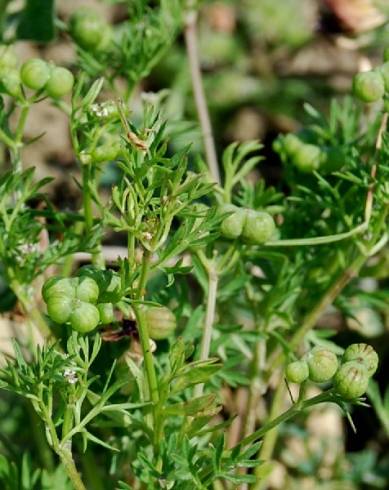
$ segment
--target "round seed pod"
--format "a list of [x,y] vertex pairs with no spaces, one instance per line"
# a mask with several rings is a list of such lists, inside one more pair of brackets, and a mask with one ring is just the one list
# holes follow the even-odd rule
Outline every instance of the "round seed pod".
[[295,134],[289,133],[283,139],[283,145],[286,153],[290,156],[292,156],[302,147],[303,143]]
[[316,347],[307,355],[307,360],[309,371],[309,377],[313,382],[320,383],[328,381],[334,376],[337,370],[338,366],[338,360],[336,355],[331,351],[325,348],[320,347]]
[[273,236],[275,232],[276,227],[274,221],[272,217],[269,213],[261,211],[250,210],[246,210],[246,217],[243,228],[242,235],[247,241],[256,244],[262,244],[270,240]]
[[309,370],[307,362],[303,360],[299,360],[290,363],[286,366],[285,375],[287,380],[293,383],[300,384],[306,380],[309,376]]
[[369,103],[377,101],[383,97],[385,92],[385,87],[383,78],[381,74],[375,71],[361,72],[354,76],[353,85],[353,91],[356,97],[365,103]]
[[109,324],[115,321],[114,309],[112,303],[101,303],[97,305],[97,306],[100,316],[100,320],[102,324]]
[[226,205],[221,208],[221,213],[225,213],[229,212],[232,213],[222,221],[220,229],[223,236],[230,239],[234,239],[239,237],[242,233],[246,217],[245,209],[244,210],[232,205]]
[[144,316],[147,326],[150,338],[154,340],[162,340],[167,338],[173,333],[176,328],[176,318],[172,311],[169,308],[165,307],[146,306],[144,309]]
[[22,65],[20,72],[21,81],[22,81],[24,85],[31,89],[35,90],[39,90],[43,88],[49,80],[50,74],[50,69],[48,64],[43,60],[38,58],[34,58],[27,61]]
[[80,277],[88,277],[94,280],[97,284],[99,288],[99,292],[98,303],[116,303],[121,300],[122,296],[121,291],[121,278],[115,271],[108,269],[98,269],[93,266],[88,265],[83,267],[77,272]]
[[21,97],[22,93],[21,86],[21,82],[19,70],[15,69],[9,68],[0,72],[0,82],[2,91],[7,94],[15,98]]
[[371,377],[376,371],[378,367],[379,360],[377,352],[373,348],[373,347],[365,343],[356,343],[349,346],[344,353],[343,358],[344,362],[354,361],[363,364],[367,371],[368,376]]
[[102,16],[101,16],[96,12],[87,7],[78,9],[71,17],[70,22],[70,31],[72,36],[79,45],[85,49],[93,50],[98,49],[100,45],[105,45],[107,42],[107,32],[111,30],[109,26]]
[[0,70],[5,69],[5,70],[14,68],[16,67],[18,63],[18,59],[15,53],[11,47],[7,45],[0,45]]
[[44,284],[42,288],[42,296],[45,302],[47,303],[51,297],[58,296],[62,296],[67,297],[71,299],[75,298],[76,286],[74,279],[70,278],[64,278],[57,276],[55,276],[48,279]]
[[344,399],[349,400],[357,398],[363,395],[366,391],[368,386],[369,378],[367,370],[363,364],[355,361],[349,361],[342,365],[337,372],[334,379],[334,387],[336,392],[341,395]]
[[298,170],[304,173],[310,173],[319,168],[322,160],[323,160],[323,155],[321,150],[318,146],[310,144],[302,144],[293,155],[292,159],[295,166]]
[[65,95],[71,91],[73,87],[74,83],[74,77],[72,73],[67,69],[63,67],[54,67],[51,71],[49,79],[45,87],[46,92],[50,97],[55,98],[59,98]]
[[67,296],[61,295],[57,295],[53,296],[50,296],[47,302],[47,311],[50,318],[55,322],[59,324],[66,323],[69,319],[72,313],[73,309],[73,299]]
[[81,301],[76,301],[75,305],[69,319],[72,328],[77,331],[81,333],[87,333],[95,329],[99,323],[100,319],[99,310],[93,305],[89,303]]
[[81,301],[89,303],[96,303],[98,299],[99,295],[99,289],[98,285],[94,279],[87,277],[82,277],[79,279],[79,283],[76,289],[76,297]]

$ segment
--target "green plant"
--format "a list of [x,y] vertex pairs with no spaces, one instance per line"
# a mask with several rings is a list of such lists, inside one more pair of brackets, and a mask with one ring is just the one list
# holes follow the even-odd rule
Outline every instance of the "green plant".
[[[381,111],[367,120],[353,99],[333,103],[326,117],[309,105],[304,106],[310,122],[298,133],[278,137],[274,147],[284,164],[281,183],[272,188],[259,176],[262,145],[255,140],[230,144],[222,153],[219,166],[201,78],[196,35],[197,11],[191,1],[125,2],[128,16],[113,26],[93,11],[76,11],[67,23],[57,18],[53,25],[77,43],[77,58],[71,72],[39,59],[28,60],[20,70],[21,83],[35,92],[26,94],[19,81],[11,48],[0,47],[0,65],[10,67],[8,82],[0,69],[1,90],[8,96],[0,105],[0,136],[10,168],[0,176],[0,271],[20,316],[43,337],[44,347],[37,347],[33,335],[15,329],[14,353],[8,356],[0,375],[0,385],[35,429],[22,477],[33,488],[60,475],[66,489],[216,489],[250,485],[256,490],[266,482],[280,427],[322,403],[336,403],[351,422],[353,405],[363,405],[369,379],[378,366],[378,354],[367,344],[352,344],[343,352],[331,330],[315,328],[329,306],[351,318],[356,297],[362,295],[383,310],[386,300],[365,293],[358,278],[373,274],[370,260],[381,260],[387,241],[389,139],[387,133],[388,114]],[[52,179],[38,180],[24,158],[26,118],[45,97],[67,117],[81,198],[73,210],[55,208],[46,189]],[[187,122],[169,117],[169,94],[145,94],[133,104],[137,85],[150,74],[183,29],[196,104],[204,140],[204,153],[193,145],[176,145],[183,133],[190,140]],[[384,98],[386,85],[376,70],[373,74],[357,74],[354,91],[365,102]],[[14,453],[0,461],[0,476],[6,483],[20,478]],[[112,240],[125,248],[116,260],[107,257],[107,245]],[[104,188],[100,183],[111,167],[117,172],[114,182]],[[284,409],[288,386],[282,378],[299,385]],[[227,401],[246,395],[239,413]],[[375,407],[385,421],[383,403],[375,392]],[[262,420],[257,418],[260,399],[267,410]],[[319,384],[313,397],[308,390],[311,382]]]

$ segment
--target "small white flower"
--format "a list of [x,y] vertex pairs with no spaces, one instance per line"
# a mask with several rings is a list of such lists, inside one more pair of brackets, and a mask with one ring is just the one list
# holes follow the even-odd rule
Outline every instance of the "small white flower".
[[77,372],[73,369],[65,369],[63,374],[64,378],[68,381],[69,384],[75,384],[78,380],[76,373]]

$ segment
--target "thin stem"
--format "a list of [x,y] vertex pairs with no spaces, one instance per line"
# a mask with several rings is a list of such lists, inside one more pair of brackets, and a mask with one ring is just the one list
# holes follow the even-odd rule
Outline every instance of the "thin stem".
[[202,80],[197,39],[197,13],[194,7],[194,1],[188,1],[188,10],[186,15],[184,35],[191,74],[192,85],[196,106],[201,128],[204,144],[207,163],[211,174],[214,180],[219,184],[221,182],[214,139]]
[[266,434],[273,429],[306,409],[317,404],[330,400],[329,392],[324,392],[322,393],[302,402],[298,402],[294,404],[294,405],[277,417],[273,418],[262,427],[253,433],[243,439],[238,443],[236,447],[243,447],[248,445],[259,440]]
[[[215,315],[218,283],[218,274],[215,266],[213,262],[208,263],[208,292],[206,314],[200,350],[200,360],[206,360],[209,356],[212,337],[212,333]],[[204,384],[197,384],[194,390],[194,394],[196,397],[201,396],[203,392]]]
[[71,453],[67,451],[61,450],[58,454],[62,462],[75,490],[87,490],[76,467]]
[[83,193],[83,202],[85,222],[86,232],[90,232],[93,226],[93,219],[92,202],[90,190],[89,186],[90,172],[90,165],[83,165],[82,168]]

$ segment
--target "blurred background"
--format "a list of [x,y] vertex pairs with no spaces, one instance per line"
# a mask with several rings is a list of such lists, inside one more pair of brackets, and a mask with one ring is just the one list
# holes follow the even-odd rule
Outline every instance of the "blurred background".
[[[199,21],[199,45],[205,87],[219,153],[229,142],[259,139],[264,143],[264,153],[267,158],[259,169],[268,184],[278,186],[283,168],[277,155],[272,149],[272,142],[279,133],[297,131],[308,118],[303,107],[306,102],[327,114],[331,98],[350,95],[353,74],[380,63],[384,47],[389,46],[389,0],[224,0],[202,2]],[[386,348],[387,356],[382,361],[378,377],[380,396],[372,390],[373,409],[355,409],[354,420],[359,432],[354,433],[336,409],[328,408],[313,411],[306,420],[284,425],[277,450],[277,466],[270,479],[271,489],[316,489],[335,490],[389,488],[389,390],[388,386],[389,352]],[[48,191],[58,208],[78,208],[80,204],[79,189],[70,175],[77,176],[78,170],[70,144],[67,118],[45,101],[34,107],[28,123],[27,137],[33,138],[44,132],[39,140],[25,149],[23,162],[37,167],[37,178],[49,175],[56,177]],[[179,35],[173,46],[136,90],[131,101],[135,116],[141,97],[157,97],[164,100],[163,107],[171,125],[185,123],[185,137],[177,131],[172,150],[191,142],[195,149],[201,146],[183,37]],[[368,280],[365,288],[382,288],[382,302],[387,302],[386,314],[380,315],[362,304],[355,305],[355,320],[344,321],[340,313],[329,312],[323,322],[338,331],[337,339],[341,345],[364,339],[372,343],[388,342],[389,318],[388,276],[389,256],[386,251],[386,263],[381,264],[380,282]],[[21,59],[40,56],[65,66],[74,67],[76,58],[74,47],[65,34],[59,34],[49,43],[17,42],[16,49]],[[59,18],[65,22],[72,12],[82,4],[100,11],[114,25],[126,18],[127,9],[120,1],[76,0],[58,0],[56,6]],[[118,178],[117,168],[113,165],[106,167],[100,184],[110,187]],[[9,407],[0,398],[0,421]],[[16,1],[10,3],[16,12],[22,2]],[[6,429],[12,435],[12,426]]]

